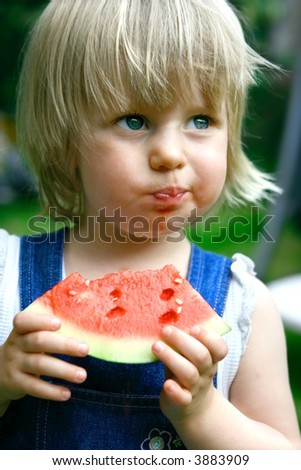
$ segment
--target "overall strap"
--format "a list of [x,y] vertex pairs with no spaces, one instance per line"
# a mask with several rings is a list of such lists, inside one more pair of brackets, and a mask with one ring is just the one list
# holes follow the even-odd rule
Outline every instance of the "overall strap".
[[44,233],[40,235],[25,236],[21,237],[20,246],[19,273],[20,300],[21,310],[25,308],[38,297],[51,288],[62,279],[62,265],[64,240],[65,228],[60,230],[48,233]]
[[[224,312],[231,276],[231,272],[230,268],[232,263],[231,259],[224,256],[203,250],[195,245],[192,245],[190,268],[188,275],[188,280],[191,284],[202,296],[217,313],[222,317]],[[213,383],[216,389],[217,387],[217,372],[213,379]]]
[[190,269],[188,275],[188,280],[191,284],[204,298],[218,314],[218,315],[223,316],[227,296],[230,282],[231,272],[230,268],[232,263],[231,259],[221,255],[203,250],[193,244],[191,254]]

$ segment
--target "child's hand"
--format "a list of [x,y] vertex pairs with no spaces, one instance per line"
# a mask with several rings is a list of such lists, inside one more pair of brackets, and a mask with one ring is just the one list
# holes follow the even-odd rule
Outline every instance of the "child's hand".
[[62,401],[70,399],[70,392],[68,388],[48,383],[39,377],[42,375],[63,379],[71,382],[80,383],[86,379],[86,370],[54,357],[50,354],[64,354],[81,357],[85,356],[88,352],[88,346],[73,339],[57,334],[60,324],[59,318],[49,315],[41,315],[28,312],[22,312],[15,316],[12,331],[5,343],[0,348],[0,403],[4,409],[4,404],[12,400],[21,398],[26,394],[41,398]]
[[226,356],[227,352],[227,347],[225,341],[218,335],[206,329],[194,326],[189,335],[174,327],[168,327],[162,329],[162,337],[163,341],[157,341],[153,346],[152,350],[156,357],[164,363],[167,369],[165,382],[160,397],[162,411],[169,420],[173,423],[178,423],[191,417],[195,418],[201,414],[209,405],[215,395],[212,381],[217,369],[218,362]]

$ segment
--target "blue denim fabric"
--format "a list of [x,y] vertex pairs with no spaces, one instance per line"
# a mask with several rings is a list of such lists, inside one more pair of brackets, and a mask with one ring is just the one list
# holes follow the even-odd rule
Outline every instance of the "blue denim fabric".
[[[186,449],[171,424],[160,411],[159,396],[164,379],[164,366],[159,362],[144,364],[120,364],[101,361],[91,357],[79,358],[59,356],[68,361],[86,367],[88,377],[83,385],[68,385],[72,391],[72,398],[66,402],[61,403],[38,399],[29,396],[11,403],[6,413],[0,420],[0,449],[112,449]],[[20,259],[20,288],[22,310],[37,297],[61,280],[64,230],[35,237],[22,237]],[[222,256],[206,252],[193,245],[192,250],[188,280],[203,296],[219,315],[223,314],[229,284],[231,260]],[[44,378],[55,383],[64,383],[62,381]]]

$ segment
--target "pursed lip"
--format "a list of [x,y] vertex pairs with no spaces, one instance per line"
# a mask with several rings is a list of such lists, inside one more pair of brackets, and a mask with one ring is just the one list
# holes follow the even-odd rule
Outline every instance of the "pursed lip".
[[183,188],[175,187],[166,187],[153,192],[152,194],[155,198],[163,201],[165,200],[166,201],[174,199],[178,199],[182,197],[183,195],[187,193],[187,190]]

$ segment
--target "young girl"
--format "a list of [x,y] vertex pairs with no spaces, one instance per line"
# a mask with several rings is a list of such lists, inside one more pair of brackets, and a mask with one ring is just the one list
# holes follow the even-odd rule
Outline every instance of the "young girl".
[[[255,277],[252,262],[238,253],[232,260],[200,250],[183,235],[186,224],[199,219],[220,204],[255,203],[277,190],[266,175],[255,169],[243,153],[240,136],[247,90],[255,81],[257,69],[269,64],[246,45],[238,19],[227,2],[220,0],[51,0],[30,36],[21,79],[18,112],[18,132],[20,144],[39,178],[42,204],[74,222],[73,228],[21,239],[2,230],[0,260],[0,319],[1,335],[0,360],[0,447],[6,449],[290,449],[300,447],[298,427],[288,380],[284,334],[279,316],[264,285]],[[169,326],[162,329],[162,338],[151,347],[159,362],[142,365],[117,364],[90,358],[87,344],[57,334],[61,324],[56,317],[23,312],[28,304],[68,274],[77,271],[87,278],[96,278],[110,272],[159,268],[173,263],[233,329],[223,338],[203,328],[195,327],[187,334]]]

